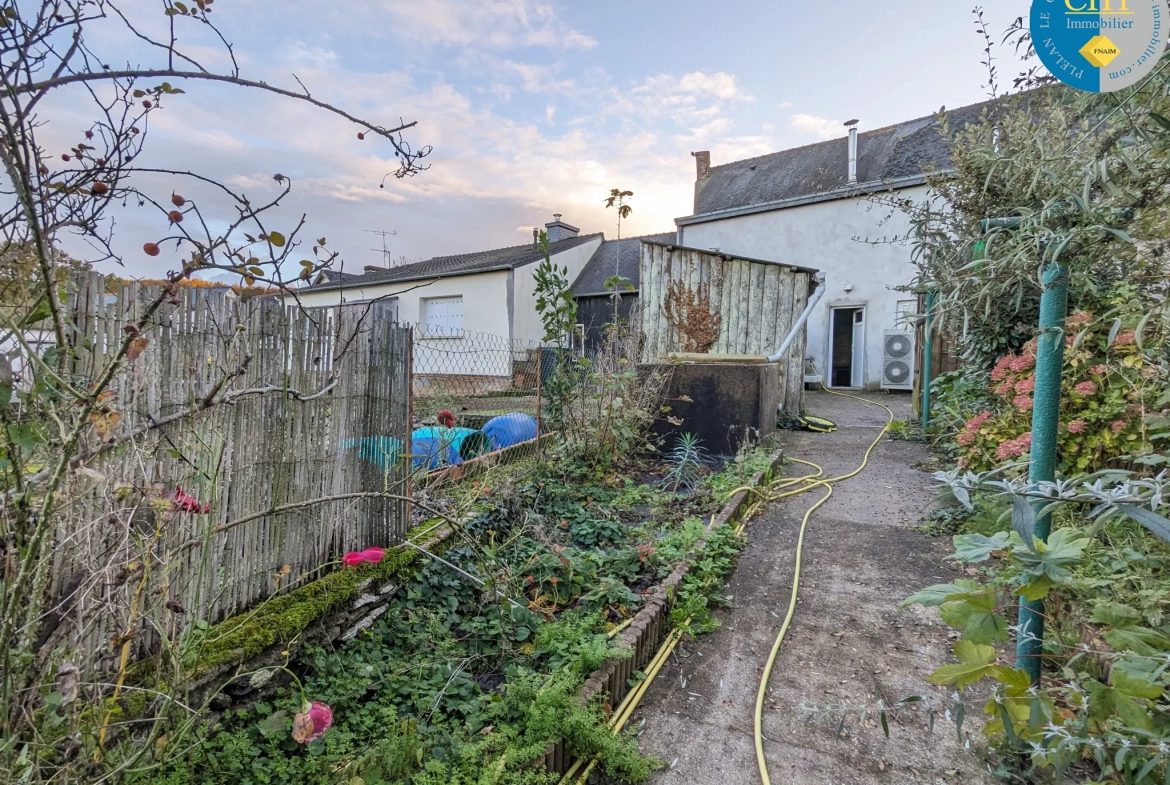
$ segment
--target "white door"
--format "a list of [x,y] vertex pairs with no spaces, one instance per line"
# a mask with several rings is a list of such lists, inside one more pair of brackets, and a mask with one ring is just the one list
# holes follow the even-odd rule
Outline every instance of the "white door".
[[851,387],[860,388],[864,386],[864,309],[858,308],[854,315],[851,372]]

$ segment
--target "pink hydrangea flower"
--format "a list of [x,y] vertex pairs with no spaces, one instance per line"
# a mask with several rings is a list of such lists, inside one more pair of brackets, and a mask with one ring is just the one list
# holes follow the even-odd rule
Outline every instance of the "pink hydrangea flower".
[[1103,364],[1098,365],[1094,366],[1090,369],[1091,374],[1098,376],[1105,375],[1107,374],[1109,370],[1107,365]]
[[965,430],[972,433],[976,432],[992,416],[990,411],[985,411],[965,422]]
[[1119,433],[1123,431],[1127,427],[1127,423],[1122,420],[1116,420],[1111,425],[1111,429],[1113,433]]
[[1082,420],[1077,419],[1068,424],[1068,431],[1073,434],[1078,434],[1083,433],[1086,429],[1086,423]]
[[1091,381],[1084,381],[1074,386],[1074,392],[1080,395],[1085,396],[1093,395],[1097,390],[1097,386],[1095,382]]
[[996,394],[1003,396],[1010,396],[1014,390],[1014,386],[1011,380],[1009,379],[1002,382],[995,390]]
[[999,445],[995,454],[997,458],[1002,461],[1012,460],[1021,456],[1027,451],[1027,447],[1020,441],[1016,440],[1008,440]]
[[1116,336],[1114,343],[1115,346],[1124,346],[1136,344],[1136,332],[1131,330],[1120,333]]
[[1031,432],[1028,432],[1021,435],[1017,440],[1026,447],[1029,448],[1032,446],[1033,436]]
[[970,431],[964,431],[957,434],[956,440],[960,446],[968,446],[974,442],[975,438],[975,434]]
[[1009,355],[1000,359],[992,371],[990,377],[992,381],[1001,381],[1008,375],[1013,358]]
[[970,463],[969,459],[965,457],[960,458],[957,464],[958,468],[965,469],[969,467]]
[[1033,397],[1026,395],[1018,395],[1013,400],[1013,405],[1022,410],[1026,411],[1032,409],[1033,405]]
[[1025,394],[1034,392],[1036,384],[1034,376],[1030,376],[1016,383],[1015,387],[1015,391],[1021,394]]
[[1092,322],[1093,316],[1090,312],[1084,311],[1080,311],[1067,316],[1067,324],[1070,326],[1080,326]]
[[1029,370],[1033,368],[1035,364],[1035,358],[1030,354],[1027,353],[1016,356],[1011,363],[1010,369],[1016,372],[1021,372]]
[[320,738],[331,727],[333,719],[331,708],[325,703],[318,701],[304,703],[301,711],[294,718],[292,734],[293,739],[299,743],[308,744]]

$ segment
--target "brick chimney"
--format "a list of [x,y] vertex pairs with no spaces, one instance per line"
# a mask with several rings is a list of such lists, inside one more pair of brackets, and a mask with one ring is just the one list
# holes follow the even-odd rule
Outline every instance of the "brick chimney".
[[711,160],[709,151],[701,151],[697,152],[691,152],[696,161],[696,181],[701,182],[705,181],[710,177]]
[[546,224],[545,226],[549,242],[553,243],[558,241],[577,237],[579,233],[580,229],[566,223],[561,220],[562,214],[554,214],[554,221]]

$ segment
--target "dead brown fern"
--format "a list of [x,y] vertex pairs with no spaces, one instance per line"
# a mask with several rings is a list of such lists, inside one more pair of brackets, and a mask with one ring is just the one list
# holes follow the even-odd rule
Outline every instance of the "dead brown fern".
[[722,316],[712,310],[709,287],[701,284],[697,289],[692,289],[681,281],[672,281],[669,286],[664,304],[665,317],[675,330],[683,351],[691,353],[707,353],[717,343],[721,330]]

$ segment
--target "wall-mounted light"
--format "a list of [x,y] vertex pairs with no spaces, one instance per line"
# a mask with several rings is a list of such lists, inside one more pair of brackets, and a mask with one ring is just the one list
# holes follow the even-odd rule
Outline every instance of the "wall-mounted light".
[[853,290],[853,285],[850,283],[846,283],[843,288],[846,293],[851,293]]

